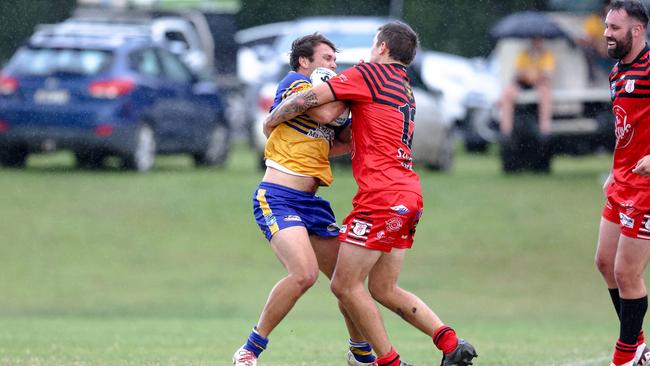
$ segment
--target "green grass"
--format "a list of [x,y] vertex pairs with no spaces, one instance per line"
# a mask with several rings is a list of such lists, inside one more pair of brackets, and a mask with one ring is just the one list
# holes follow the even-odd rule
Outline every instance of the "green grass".
[[[70,154],[31,157],[27,169],[0,171],[0,365],[228,365],[233,351],[239,347],[256,321],[270,288],[284,273],[251,216],[251,195],[261,176],[252,153],[239,145],[224,170],[197,170],[183,157],[160,158],[151,173],[142,175],[116,171],[81,171],[74,169]],[[425,197],[425,214],[420,223],[415,245],[404,264],[401,285],[419,295],[445,320],[476,345],[480,355],[476,365],[528,365],[607,364],[618,329],[605,286],[592,263],[602,202],[601,183],[612,157],[555,158],[552,175],[501,175],[496,155],[459,155],[454,171],[444,175],[420,170]],[[323,276],[272,335],[270,346],[260,365],[342,365],[347,336],[335,303]],[[417,365],[435,365],[440,360],[429,339],[390,313],[383,312],[391,339],[405,359]],[[350,201],[356,187],[347,168],[337,167],[333,187],[320,191],[341,218],[351,208]]]

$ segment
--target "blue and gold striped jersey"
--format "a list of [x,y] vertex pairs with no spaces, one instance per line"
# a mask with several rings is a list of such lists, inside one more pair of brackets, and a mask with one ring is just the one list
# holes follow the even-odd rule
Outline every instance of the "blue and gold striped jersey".
[[[267,141],[264,153],[265,159],[269,159],[298,174],[314,177],[320,180],[320,184],[326,186],[331,185],[333,179],[329,161],[329,152],[336,134],[334,128],[325,125],[321,126],[307,115],[303,114],[280,124],[273,130]],[[312,85],[309,77],[296,72],[290,71],[279,84],[271,111],[286,98],[295,93],[310,89]]]

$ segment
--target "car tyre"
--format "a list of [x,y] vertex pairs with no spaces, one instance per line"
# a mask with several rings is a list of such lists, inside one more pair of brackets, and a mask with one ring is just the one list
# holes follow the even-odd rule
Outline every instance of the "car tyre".
[[0,151],[0,164],[6,167],[15,168],[21,168],[25,167],[28,154],[27,147],[18,146],[16,147],[11,147],[4,149]]
[[153,166],[155,161],[156,146],[154,130],[146,123],[142,123],[136,130],[134,137],[134,143],[133,150],[128,155],[124,156],[122,164],[125,169],[133,170],[139,172],[145,172],[150,170]]
[[210,135],[208,143],[204,151],[193,155],[194,161],[196,166],[215,166],[219,167],[224,165],[230,152],[231,146],[231,132],[229,126],[224,123],[218,123],[215,127]]

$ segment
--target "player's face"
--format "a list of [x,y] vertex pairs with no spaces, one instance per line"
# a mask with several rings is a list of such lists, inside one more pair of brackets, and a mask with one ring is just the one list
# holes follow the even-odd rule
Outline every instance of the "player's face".
[[336,53],[331,47],[323,43],[321,43],[314,48],[313,61],[310,62],[309,71],[309,76],[317,67],[324,67],[329,69],[335,72],[337,67],[336,62]]
[[605,30],[604,35],[606,39],[608,55],[613,58],[621,59],[628,55],[632,48],[633,39],[632,34],[632,28],[638,24],[628,17],[626,12],[623,10],[612,10],[608,12],[605,22]]

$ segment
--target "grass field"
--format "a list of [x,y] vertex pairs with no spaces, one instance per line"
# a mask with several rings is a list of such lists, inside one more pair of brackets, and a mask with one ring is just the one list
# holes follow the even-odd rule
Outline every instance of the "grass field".
[[[112,171],[75,171],[70,154],[32,157],[26,170],[0,170],[0,365],[227,365],[255,322],[271,286],[284,274],[251,217],[251,195],[261,175],[255,168],[255,158],[240,145],[224,170],[197,170],[183,157],[161,158],[153,172],[143,175]],[[601,182],[612,157],[556,158],[552,175],[502,176],[495,154],[484,156],[459,155],[454,171],[446,175],[420,171],[425,195],[425,214],[419,226],[415,247],[407,257],[400,285],[417,293],[479,350],[476,365],[607,365],[618,330],[608,295],[592,261],[602,200]],[[333,298],[323,277],[272,335],[270,345],[259,363],[271,366],[305,365],[342,366],[347,337]],[[404,359],[418,365],[438,365],[440,354],[426,337],[389,312],[383,312],[390,335]],[[334,187],[320,191],[340,217],[347,213],[355,187],[348,168],[336,168]]]

